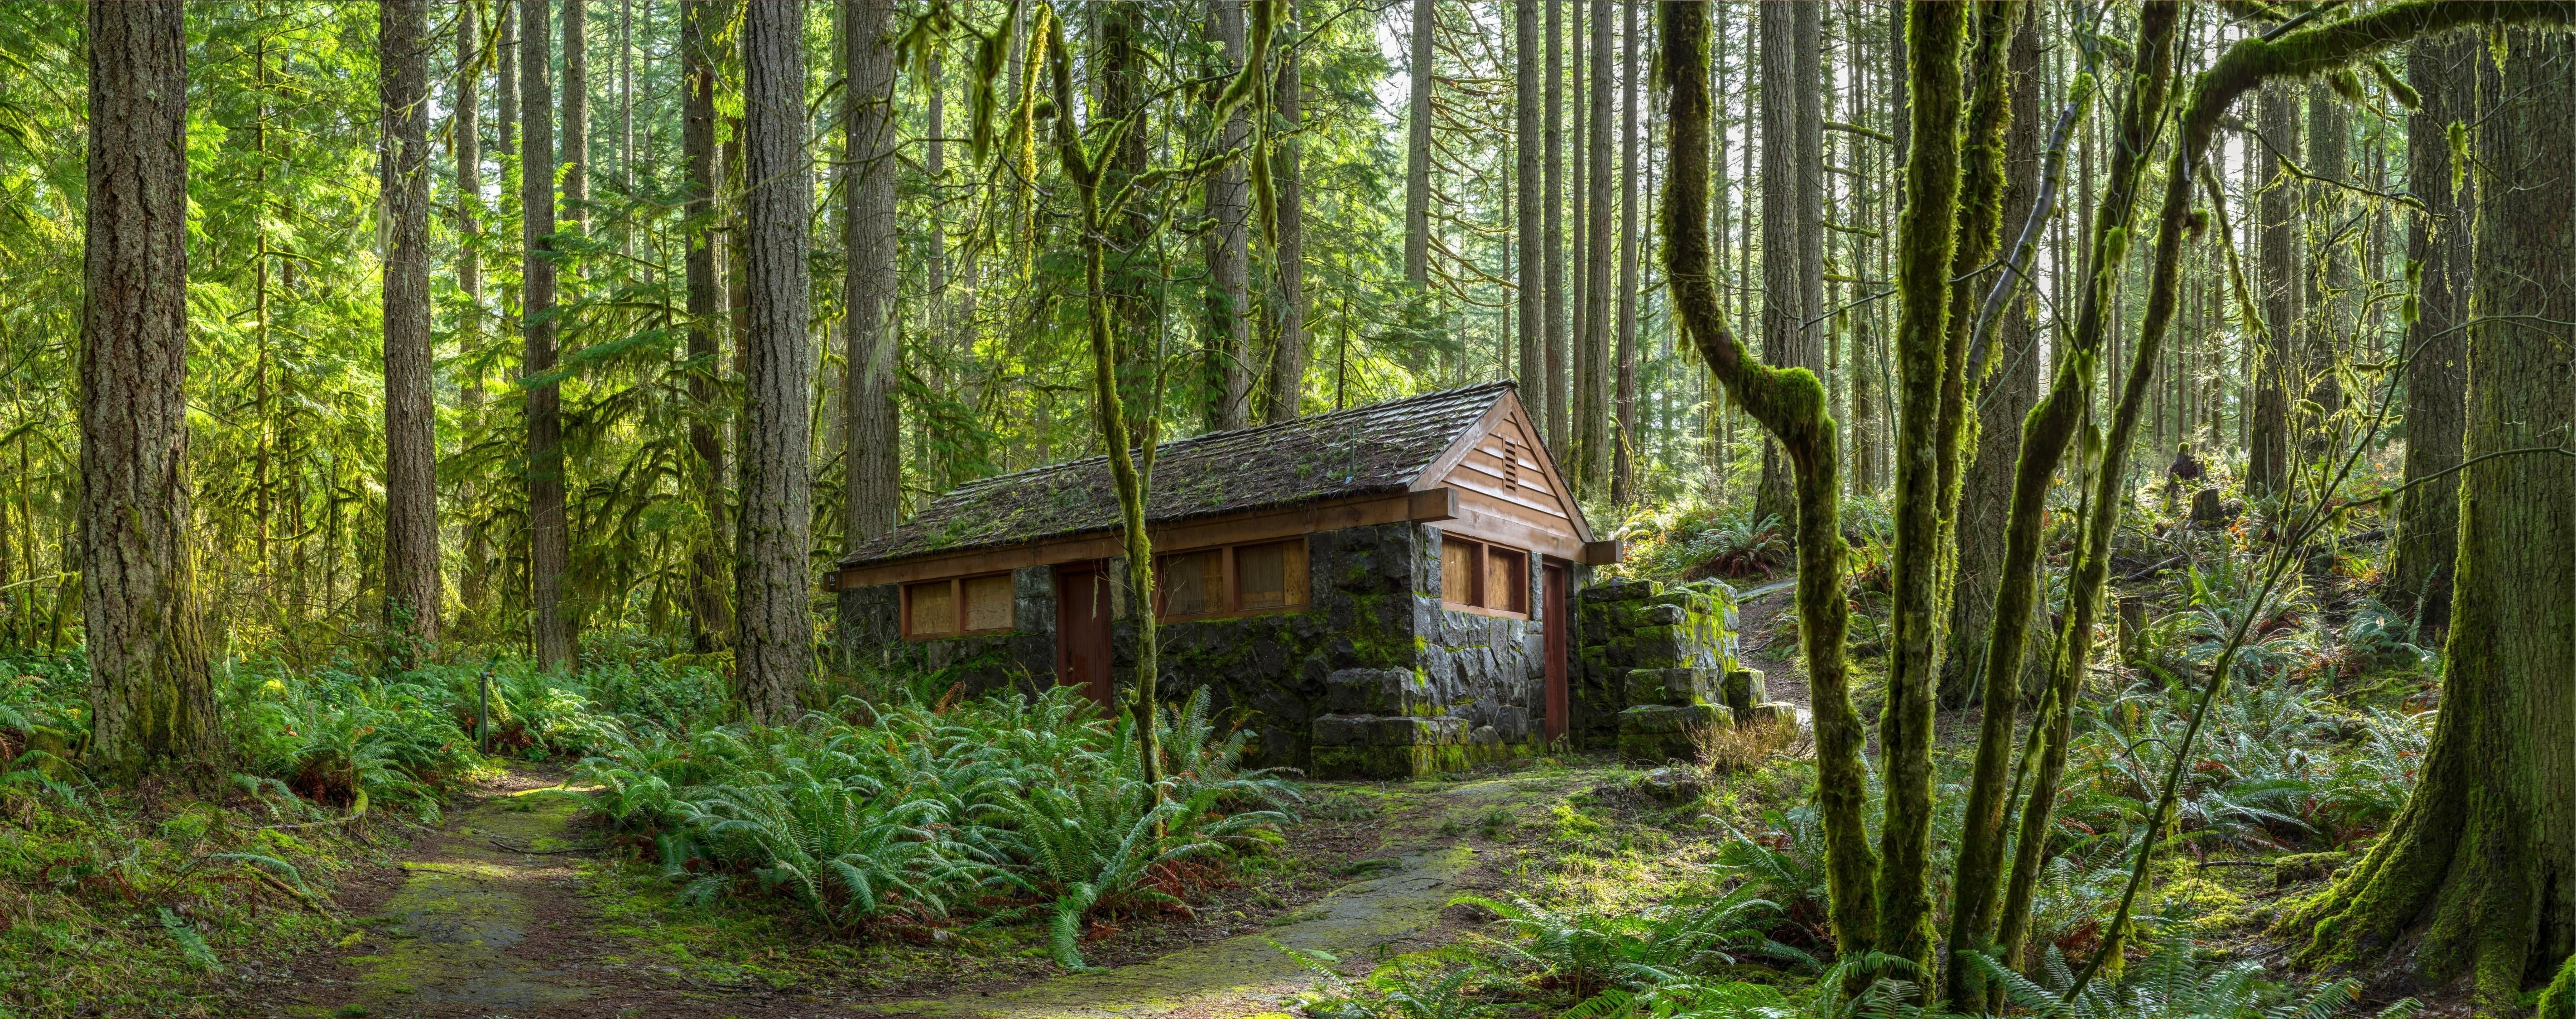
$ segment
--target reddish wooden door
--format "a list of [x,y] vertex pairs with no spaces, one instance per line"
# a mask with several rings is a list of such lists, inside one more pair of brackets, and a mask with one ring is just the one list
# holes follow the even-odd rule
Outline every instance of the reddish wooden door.
[[1107,574],[1095,565],[1058,567],[1057,673],[1059,685],[1080,686],[1099,704],[1110,705],[1114,693],[1111,669],[1111,621]]
[[1544,736],[1551,741],[1568,732],[1570,709],[1568,656],[1572,621],[1567,567],[1554,563],[1544,565],[1544,599],[1543,610],[1545,697]]

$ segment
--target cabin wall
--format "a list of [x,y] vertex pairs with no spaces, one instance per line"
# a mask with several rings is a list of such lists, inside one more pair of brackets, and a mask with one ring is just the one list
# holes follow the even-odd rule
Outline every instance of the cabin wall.
[[[1409,777],[1537,751],[1544,713],[1544,571],[1540,556],[1529,557],[1532,618],[1520,619],[1456,611],[1442,606],[1441,526],[1400,522],[1312,532],[1308,537],[1308,605],[1301,610],[1161,624],[1158,693],[1168,703],[1206,686],[1220,725],[1242,724],[1252,733],[1246,764],[1301,768],[1323,777]],[[1053,566],[1015,570],[1015,629],[1012,633],[926,641],[901,639],[898,586],[860,587],[844,593],[845,661],[887,672],[938,671],[931,685],[962,684],[969,695],[1010,687],[1033,691],[1054,683],[1056,615]],[[1122,704],[1134,691],[1138,631],[1123,560],[1108,562],[1112,585],[1112,673]],[[1568,577],[1579,591],[1590,568],[1576,565]],[[1583,645],[1579,631],[1567,635],[1568,653]]]
[[1009,687],[1035,693],[1054,683],[1057,612],[1053,566],[1013,569],[1014,625],[1010,632],[931,640],[906,640],[901,634],[900,584],[857,587],[839,591],[839,625],[836,630],[843,674],[937,674],[940,687],[961,686],[960,694],[973,697]]

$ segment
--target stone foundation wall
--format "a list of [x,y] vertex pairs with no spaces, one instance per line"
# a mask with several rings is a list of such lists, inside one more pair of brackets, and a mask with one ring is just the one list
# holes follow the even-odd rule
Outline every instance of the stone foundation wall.
[[1655,581],[1621,580],[1592,586],[1581,594],[1580,664],[1572,693],[1577,730],[1586,748],[1617,748],[1623,757],[1646,762],[1699,759],[1698,734],[1706,730],[1778,715],[1781,707],[1769,703],[1759,671],[1742,668],[1736,658],[1737,610],[1733,592],[1720,582],[1708,581],[1669,586]]
[[[1387,779],[1416,777],[1538,751],[1543,724],[1545,630],[1542,563],[1532,556],[1526,583],[1533,605],[1527,619],[1453,610],[1444,605],[1440,527],[1412,524],[1417,534],[1412,600],[1415,605],[1410,668],[1338,670],[1328,675],[1326,712],[1313,720],[1311,770],[1317,777]],[[1570,580],[1580,585],[1584,567]]]

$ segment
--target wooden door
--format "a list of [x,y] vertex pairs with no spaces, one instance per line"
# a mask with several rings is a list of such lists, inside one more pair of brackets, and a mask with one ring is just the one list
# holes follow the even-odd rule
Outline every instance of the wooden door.
[[1113,702],[1114,690],[1111,669],[1111,617],[1107,574],[1095,565],[1058,567],[1057,673],[1059,685],[1083,687],[1088,695],[1104,706]]
[[1550,561],[1544,565],[1544,596],[1542,623],[1544,638],[1545,714],[1542,733],[1550,742],[1567,733],[1570,713],[1569,678],[1569,656],[1572,618],[1567,567]]

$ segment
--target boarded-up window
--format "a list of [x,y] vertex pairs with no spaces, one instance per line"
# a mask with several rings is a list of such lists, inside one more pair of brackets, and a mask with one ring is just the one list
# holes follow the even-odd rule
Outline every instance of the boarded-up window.
[[965,613],[964,630],[971,632],[991,632],[1011,629],[1013,622],[1013,586],[1010,574],[999,574],[965,579],[961,582]]
[[1485,575],[1482,604],[1488,608],[1513,612],[1527,612],[1527,589],[1528,575],[1526,554],[1519,552],[1490,546],[1485,549]]
[[1236,549],[1237,609],[1247,611],[1303,606],[1308,602],[1308,563],[1305,542],[1298,540],[1240,547]]
[[1162,608],[1160,614],[1167,617],[1193,616],[1226,611],[1222,548],[1162,557],[1158,584]]
[[1445,601],[1462,605],[1477,605],[1477,584],[1479,579],[1480,545],[1474,542],[1445,537],[1442,543],[1442,596]]
[[957,632],[958,624],[953,580],[941,580],[927,583],[909,585],[904,589],[908,600],[909,635],[917,637],[951,636]]

